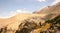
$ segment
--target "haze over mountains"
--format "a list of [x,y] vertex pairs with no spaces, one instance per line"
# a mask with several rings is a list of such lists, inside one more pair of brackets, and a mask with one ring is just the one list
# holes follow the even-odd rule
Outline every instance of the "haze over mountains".
[[[33,17],[40,17],[40,20],[42,22],[46,20],[48,20],[55,17],[55,16],[60,15],[60,2],[57,4],[52,6],[47,6],[44,8],[40,10],[32,13],[32,14],[18,14],[10,18],[7,18],[7,19],[2,19],[2,18],[0,19],[0,28],[7,26],[9,30],[11,28],[11,29],[18,29],[18,26],[20,25],[20,23],[22,23],[22,21],[26,20],[26,19],[29,19]],[[42,20],[44,20],[42,21]]]

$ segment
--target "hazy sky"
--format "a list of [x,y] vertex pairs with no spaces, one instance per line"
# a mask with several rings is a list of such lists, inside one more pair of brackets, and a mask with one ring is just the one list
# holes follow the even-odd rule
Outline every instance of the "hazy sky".
[[59,2],[60,2],[60,0],[0,0],[0,17],[6,17],[19,13],[30,13],[42,8],[46,6],[53,5]]

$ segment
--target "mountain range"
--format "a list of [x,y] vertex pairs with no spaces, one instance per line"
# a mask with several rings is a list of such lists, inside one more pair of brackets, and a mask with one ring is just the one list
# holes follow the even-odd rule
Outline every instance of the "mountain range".
[[[30,19],[34,17],[39,17],[41,19],[38,19],[42,22],[47,21],[45,20],[49,20],[59,15],[60,15],[60,1],[58,4],[51,6],[47,6],[40,10],[36,11],[31,14],[18,14],[9,18],[4,19],[0,18],[0,28],[3,28],[7,26],[7,29],[14,29],[12,30],[17,29],[18,29],[18,26],[25,20]],[[37,20],[36,18],[35,22]],[[37,21],[36,23],[38,23]]]

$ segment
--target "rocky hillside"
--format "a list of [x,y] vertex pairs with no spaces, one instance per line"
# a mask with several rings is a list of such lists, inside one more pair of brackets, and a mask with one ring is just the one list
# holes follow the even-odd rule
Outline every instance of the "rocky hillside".
[[34,12],[31,14],[18,14],[10,18],[4,19],[0,19],[0,33],[57,33],[58,32],[59,33],[60,31],[60,3],[57,4],[52,6],[48,6],[44,8],[41,10]]
[[[16,15],[10,18],[5,19],[1,19],[0,22],[0,26],[1,24],[0,28],[7,26],[9,30],[10,28],[13,29],[17,29],[19,24],[22,23],[20,22],[28,18],[30,19],[30,17],[36,17],[34,16],[38,17],[36,16],[43,17],[39,14],[20,14]],[[44,15],[43,14],[43,16],[44,16]]]

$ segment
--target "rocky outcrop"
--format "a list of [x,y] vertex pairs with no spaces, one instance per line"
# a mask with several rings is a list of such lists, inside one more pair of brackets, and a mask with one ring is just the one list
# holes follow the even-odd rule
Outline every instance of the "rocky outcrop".
[[[54,18],[50,20],[48,20],[42,23],[43,22],[41,22],[39,17],[35,17],[28,19],[24,20],[23,23],[20,24],[18,30],[14,33],[23,33],[21,32],[26,33],[59,33],[60,31],[60,15],[58,16],[57,16]],[[36,21],[37,19],[37,23]],[[38,22],[38,20],[39,20],[39,21]]]
[[[40,27],[41,27],[41,25],[45,22],[41,22],[40,18],[41,19],[40,17],[32,17],[30,18],[29,18],[23,21],[24,22],[20,24],[18,30],[17,29],[16,33],[23,33],[21,32],[26,33],[31,33],[31,31],[32,31]],[[42,20],[44,21],[43,17]]]
[[49,23],[50,25],[50,26],[47,30],[43,31],[40,32],[43,33],[60,33],[60,15],[52,19],[45,22],[45,23]]

